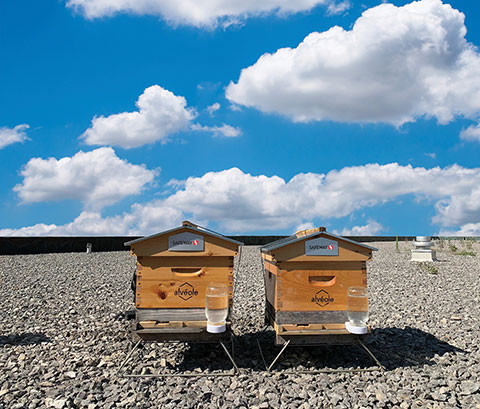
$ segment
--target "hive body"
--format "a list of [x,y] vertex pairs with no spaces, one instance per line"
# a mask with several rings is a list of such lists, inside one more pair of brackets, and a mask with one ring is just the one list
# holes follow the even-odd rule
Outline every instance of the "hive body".
[[[262,257],[265,269],[266,307],[266,321],[273,326],[277,334],[277,343],[282,343],[287,336],[294,336],[293,340],[303,343],[332,343],[350,342],[349,337],[340,337],[349,334],[345,329],[347,318],[347,288],[354,286],[367,287],[367,270],[366,261],[371,258],[373,248],[328,233],[321,228],[305,232],[299,232],[288,239],[272,243],[262,248]],[[328,336],[322,338],[318,335]]]
[[179,228],[127,243],[131,248],[131,254],[137,256],[135,302],[138,330],[169,328],[206,328],[205,306],[206,302],[206,290],[210,283],[226,284],[229,290],[229,306],[233,301],[233,281],[234,257],[237,253],[240,243],[210,231],[188,223]]

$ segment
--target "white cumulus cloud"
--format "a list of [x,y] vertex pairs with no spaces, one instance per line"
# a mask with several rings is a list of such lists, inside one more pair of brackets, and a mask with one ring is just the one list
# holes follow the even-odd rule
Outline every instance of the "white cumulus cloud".
[[26,134],[26,130],[29,129],[29,125],[25,124],[15,126],[14,128],[0,127],[0,150],[7,146],[18,142],[22,143],[26,140],[29,140]]
[[476,125],[477,126],[472,125],[467,128],[462,130],[460,133],[460,138],[467,141],[475,141],[480,142],[480,124]]
[[301,224],[296,226],[296,227],[292,233],[293,234],[299,231],[307,230],[315,228],[315,225],[312,223],[314,222],[305,222]]
[[[288,181],[278,176],[252,175],[235,168],[216,172],[209,172],[199,177],[190,177],[183,181],[173,180],[165,186],[173,190],[164,198],[145,203],[136,203],[125,214],[101,218],[97,211],[86,211],[72,225],[58,226],[35,226],[26,229],[42,229],[51,231],[77,231],[109,234],[110,226],[115,226],[115,234],[151,234],[178,225],[184,218],[215,226],[221,231],[240,234],[262,230],[269,231],[291,230],[296,226],[312,227],[314,222],[323,226],[327,220],[348,216],[361,209],[384,204],[407,196],[413,196],[419,201],[425,201],[433,206],[436,213],[432,221],[443,229],[452,228],[462,231],[473,231],[480,222],[480,168],[466,168],[456,165],[444,168],[436,167],[428,169],[391,163],[386,165],[372,164],[333,170],[325,174],[305,173],[297,174]],[[370,219],[365,226],[356,226],[344,230],[341,234],[360,235],[376,234],[385,229],[381,224]],[[15,236],[15,229],[8,233]]]
[[331,2],[328,6],[327,8],[327,12],[331,15],[341,14],[352,7],[351,3],[349,0],[345,0],[337,3],[335,2]]
[[399,7],[389,4],[382,4],[365,11],[349,31],[337,26],[323,32],[312,32],[295,48],[282,48],[271,54],[263,54],[255,64],[242,70],[237,83],[230,83],[225,93],[231,103],[255,108],[268,113],[278,113],[299,122],[330,120],[341,122],[374,123],[383,122],[398,126],[421,117],[436,118],[439,123],[444,124],[459,116],[476,120],[480,113],[480,57],[474,46],[465,40],[464,14],[439,0],[421,0]]
[[465,177],[458,177],[458,183],[463,185],[453,191],[456,193],[447,198],[438,201],[435,206],[436,210],[436,214],[433,219],[434,223],[439,223],[445,225],[462,225],[474,221],[480,221],[480,183],[470,185],[469,177],[465,175]]
[[343,236],[371,236],[376,235],[382,231],[385,230],[384,226],[374,220],[369,220],[366,225],[358,226],[354,226],[351,228],[344,228],[340,234]]
[[0,236],[79,236],[86,235],[90,236],[99,235],[125,235],[128,230],[128,225],[132,218],[131,216],[117,216],[102,218],[100,213],[84,211],[72,222],[59,226],[52,224],[48,225],[41,223],[31,226],[18,229],[0,229]]
[[471,236],[480,236],[480,222],[478,223],[468,223],[464,225],[461,226],[460,229],[456,230],[452,230],[444,229],[440,231],[437,235],[440,236],[462,236],[466,237]]
[[206,109],[210,116],[213,116],[215,112],[219,110],[221,107],[221,105],[217,102],[214,103],[206,108]]
[[146,184],[152,181],[155,175],[154,171],[146,169],[144,165],[134,165],[117,157],[112,148],[104,147],[88,152],[80,151],[73,156],[59,159],[53,158],[44,159],[40,158],[31,158],[21,171],[23,182],[14,187],[23,203],[54,201],[73,199],[82,201],[87,209],[98,209],[116,202],[129,195],[138,194]]
[[[406,195],[414,195],[417,199],[430,201],[435,207],[437,213],[433,221],[445,226],[454,226],[480,221],[480,168],[469,169],[456,165],[444,168],[437,167],[426,169],[421,167],[403,166],[393,163],[387,165],[371,164],[334,170],[326,174],[305,173],[297,175],[287,181],[277,176],[268,177],[263,175],[257,176],[247,174],[236,168],[218,172],[210,172],[201,177],[190,177],[179,186],[179,190],[160,203],[179,209],[185,214],[197,219],[214,221],[229,231],[278,230],[300,225],[306,220],[338,218],[347,216],[360,209],[386,203]],[[371,223],[370,229],[381,228],[377,224]]]
[[155,201],[144,205],[133,204],[130,212],[126,212],[120,215],[102,217],[100,212],[94,211],[84,211],[76,218],[71,222],[63,225],[47,224],[40,223],[32,226],[15,229],[8,228],[0,229],[0,236],[12,237],[29,236],[100,236],[145,235],[155,233],[178,226],[184,218],[180,210],[161,205]]
[[328,5],[330,13],[338,13],[348,8],[348,1],[341,1],[337,6],[335,0],[241,0],[145,0],[67,0],[67,6],[82,13],[87,18],[91,19],[114,15],[118,13],[131,13],[141,15],[154,15],[161,16],[167,21],[173,24],[191,25],[198,27],[214,27],[219,24],[226,26],[239,23],[248,17],[269,14],[278,14],[282,15],[310,10],[320,4]]
[[214,137],[219,137],[234,138],[239,136],[243,133],[240,128],[224,124],[220,126],[205,126],[198,124],[194,124],[190,129],[197,131],[202,131],[211,132]]
[[115,114],[106,117],[102,116],[93,118],[91,126],[85,131],[81,137],[87,145],[103,145],[118,146],[128,149],[154,143],[158,141],[166,142],[169,136],[177,132],[188,129],[190,122],[195,116],[194,110],[186,107],[187,103],[184,97],[175,95],[171,92],[157,85],[145,89],[136,102],[138,111]]

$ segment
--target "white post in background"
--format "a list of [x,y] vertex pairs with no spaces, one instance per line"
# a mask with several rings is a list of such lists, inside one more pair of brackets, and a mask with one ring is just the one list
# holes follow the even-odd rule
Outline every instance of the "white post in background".
[[86,249],[86,253],[88,254],[92,252],[92,243],[87,243]]
[[413,244],[415,248],[411,250],[412,256],[411,261],[426,262],[430,261],[431,262],[436,261],[436,255],[435,251],[431,249],[433,244],[431,241],[429,236],[417,236]]

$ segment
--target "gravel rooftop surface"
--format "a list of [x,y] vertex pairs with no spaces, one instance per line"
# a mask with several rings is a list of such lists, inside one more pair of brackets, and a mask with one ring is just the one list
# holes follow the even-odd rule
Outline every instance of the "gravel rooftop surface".
[[[398,252],[394,243],[371,243],[379,249],[368,264],[371,324],[374,328],[367,345],[387,368],[385,372],[310,374],[289,374],[292,370],[319,369],[371,368],[376,365],[359,346],[288,347],[273,373],[264,372],[256,344],[256,335],[263,328],[264,296],[259,247],[245,246],[235,277],[234,330],[237,336],[235,352],[241,374],[235,377],[159,378],[130,378],[117,375],[118,368],[133,344],[128,334],[129,323],[121,313],[134,307],[130,285],[135,260],[126,252],[0,256],[0,408],[199,408],[281,408],[480,408],[480,243],[453,242],[459,249],[453,253],[446,242],[436,245],[439,262],[424,264],[410,263],[411,243],[400,242]],[[204,373],[229,370],[231,366],[221,347],[196,344],[147,344],[134,353],[124,369],[126,373],[189,372]],[[273,346],[272,331],[266,333],[262,344],[268,360],[272,360],[279,348]],[[473,251],[478,255],[461,255],[462,251]]]

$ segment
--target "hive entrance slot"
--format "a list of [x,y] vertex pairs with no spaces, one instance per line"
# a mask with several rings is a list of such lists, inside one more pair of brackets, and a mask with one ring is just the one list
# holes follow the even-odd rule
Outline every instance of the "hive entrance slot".
[[201,267],[200,269],[196,268],[172,268],[171,270],[175,275],[183,277],[194,277],[199,276],[203,274],[203,270]]
[[336,281],[336,277],[334,276],[309,276],[309,283],[314,286],[330,286],[334,285]]

